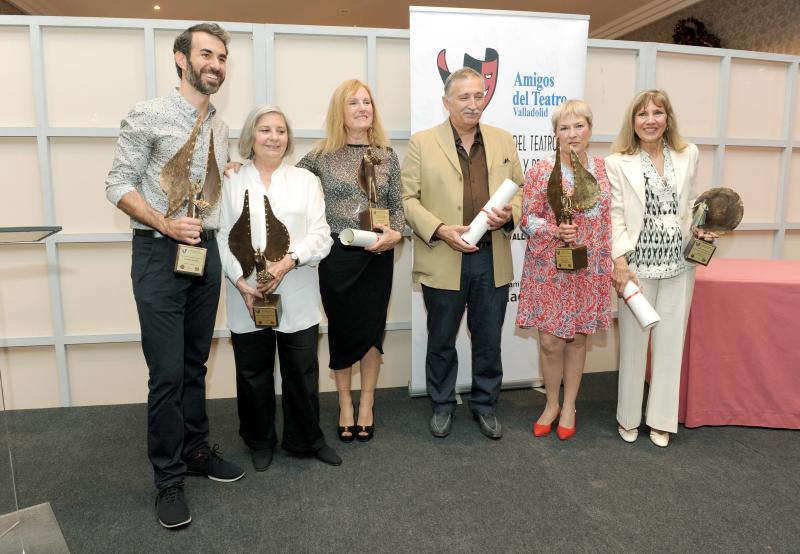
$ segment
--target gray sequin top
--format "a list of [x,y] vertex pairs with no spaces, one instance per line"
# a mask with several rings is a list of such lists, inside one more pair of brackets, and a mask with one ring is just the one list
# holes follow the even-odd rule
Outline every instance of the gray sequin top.
[[[305,168],[319,177],[324,193],[326,208],[326,218],[332,233],[338,233],[347,228],[359,228],[359,213],[368,207],[368,197],[358,183],[358,173],[362,158],[367,149],[367,145],[348,145],[332,153],[319,156],[312,152],[306,155],[297,163],[297,167]],[[389,208],[391,228],[399,232],[403,230],[405,222],[400,185],[400,168],[397,154],[390,148],[377,148],[373,147],[371,151],[381,159],[381,163],[375,166],[375,173],[377,189],[377,208]]]

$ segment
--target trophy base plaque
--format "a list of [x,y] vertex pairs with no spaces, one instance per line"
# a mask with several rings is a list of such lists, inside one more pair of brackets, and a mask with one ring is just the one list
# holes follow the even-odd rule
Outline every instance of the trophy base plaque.
[[378,208],[369,208],[359,213],[360,224],[361,230],[370,231],[379,230],[376,225],[390,226],[390,217],[388,209]]
[[207,249],[202,247],[191,246],[183,244],[178,244],[174,268],[174,273],[184,274],[192,276],[203,276],[207,253]]
[[558,270],[572,271],[582,269],[588,267],[588,253],[585,245],[578,245],[576,246],[569,246],[557,247],[555,256],[556,266]]
[[261,299],[256,299],[253,308],[254,320],[256,327],[278,327],[281,313],[281,308],[280,295],[274,294],[270,294]]
[[684,251],[684,255],[687,260],[706,266],[707,266],[716,249],[715,245],[702,239],[692,238],[689,241]]

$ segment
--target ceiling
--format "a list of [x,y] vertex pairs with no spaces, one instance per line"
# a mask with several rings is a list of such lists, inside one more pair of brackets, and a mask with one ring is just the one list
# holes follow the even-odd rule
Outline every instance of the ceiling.
[[[29,15],[200,20],[238,22],[391,28],[407,29],[409,24],[408,5],[485,9],[582,14],[590,15],[590,36],[594,38],[617,38],[642,26],[667,16],[701,0],[454,0],[414,0],[410,2],[391,0],[302,0],[298,1],[208,0],[70,0],[5,0]],[[154,10],[154,4],[160,5],[161,10]]]

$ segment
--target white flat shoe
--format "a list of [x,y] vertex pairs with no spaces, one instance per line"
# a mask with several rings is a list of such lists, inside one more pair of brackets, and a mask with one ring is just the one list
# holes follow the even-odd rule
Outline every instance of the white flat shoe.
[[669,432],[652,429],[650,431],[650,439],[652,443],[658,446],[663,448],[668,446],[669,442],[670,436]]
[[632,443],[636,441],[638,437],[638,428],[630,429],[632,430],[627,430],[620,426],[618,426],[618,432],[621,438],[628,443]]

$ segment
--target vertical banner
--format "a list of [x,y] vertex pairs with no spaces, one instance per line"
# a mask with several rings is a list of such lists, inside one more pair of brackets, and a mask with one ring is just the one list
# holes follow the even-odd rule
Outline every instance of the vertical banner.
[[[467,65],[482,74],[486,83],[485,106],[481,121],[506,130],[514,135],[524,173],[539,159],[552,155],[555,146],[550,118],[553,108],[568,99],[583,97],[588,33],[588,16],[522,12],[412,7],[410,13],[411,132],[417,132],[440,124],[448,117],[441,101],[444,80],[453,71]],[[502,341],[504,387],[524,386],[540,380],[536,332],[515,328],[519,283],[526,242],[517,229],[512,244],[515,281],[511,284]],[[412,290],[412,375],[410,390],[412,395],[425,394],[426,314],[420,286],[415,284]],[[471,343],[463,320],[457,339],[459,367],[457,391],[465,391],[471,389]]]

